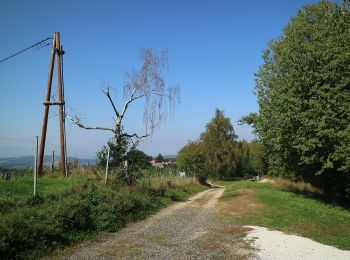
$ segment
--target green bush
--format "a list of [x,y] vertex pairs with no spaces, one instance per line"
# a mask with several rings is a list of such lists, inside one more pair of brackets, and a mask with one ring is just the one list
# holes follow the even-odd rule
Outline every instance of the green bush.
[[123,185],[134,186],[138,183],[143,176],[144,174],[144,172],[134,167],[129,167],[125,168],[123,167],[119,167],[112,170],[112,175],[114,175],[115,183],[115,184],[119,185]]
[[58,203],[55,206],[55,212],[53,216],[55,220],[57,227],[64,231],[81,230],[85,230],[90,228],[92,223],[90,216],[91,205],[89,205],[88,201],[79,199],[80,198],[76,196],[72,196],[64,200],[56,202]]
[[91,217],[93,221],[93,225],[96,229],[98,231],[109,231],[109,232],[117,230],[125,225],[125,221],[121,212],[120,207],[120,206],[115,204],[108,201],[103,201],[105,202],[100,203],[93,207],[91,214]]
[[0,222],[0,259],[35,259],[43,254],[51,251],[58,243],[63,244],[65,243],[64,233],[52,223],[45,218],[44,212],[38,212],[33,209],[28,209],[24,208],[10,214],[2,218]]
[[[50,189],[49,193],[35,197],[15,197],[8,195],[0,195],[0,259],[37,259],[53,250],[59,246],[70,244],[96,232],[105,231],[109,232],[118,230],[128,222],[144,218],[158,209],[168,204],[171,200],[178,201],[185,200],[189,194],[201,189],[199,184],[185,179],[177,181],[153,180],[131,187],[105,186],[95,180],[82,180],[81,184],[73,186],[65,180],[68,188],[64,190],[60,185],[59,192],[53,193]],[[18,179],[19,183],[23,184],[23,180]],[[12,185],[17,185],[14,181]]]

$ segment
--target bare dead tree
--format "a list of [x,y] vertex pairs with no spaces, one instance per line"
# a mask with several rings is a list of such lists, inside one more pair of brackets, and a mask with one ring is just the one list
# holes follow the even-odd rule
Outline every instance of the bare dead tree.
[[[114,113],[114,127],[94,126],[96,127],[87,126],[81,122],[81,119],[76,115],[65,115],[77,125],[82,128],[90,130],[98,130],[109,131],[113,133],[117,145],[123,137],[129,138],[133,143],[151,135],[154,131],[166,118],[168,104],[172,112],[176,104],[180,102],[180,88],[178,85],[167,87],[163,76],[163,70],[168,67],[167,50],[165,49],[158,52],[151,49],[142,49],[141,54],[142,65],[139,70],[130,72],[125,74],[124,83],[124,93],[125,103],[119,110],[111,95],[110,88],[108,85],[103,91],[112,106]],[[144,100],[143,121],[145,128],[145,132],[141,134],[125,132],[123,126],[123,120],[130,105],[139,100]]]

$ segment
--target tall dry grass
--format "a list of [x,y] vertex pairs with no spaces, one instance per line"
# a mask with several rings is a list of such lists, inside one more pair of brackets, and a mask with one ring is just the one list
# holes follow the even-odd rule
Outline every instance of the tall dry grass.
[[317,195],[322,195],[322,190],[318,189],[309,183],[304,182],[300,181],[293,181],[288,179],[277,177],[266,177],[261,181],[268,183],[273,186],[277,188],[282,190],[305,194],[305,193]]

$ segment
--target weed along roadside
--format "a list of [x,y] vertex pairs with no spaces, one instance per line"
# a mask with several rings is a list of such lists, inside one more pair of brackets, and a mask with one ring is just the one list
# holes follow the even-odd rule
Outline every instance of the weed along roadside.
[[[308,238],[326,245],[333,246],[345,250],[350,250],[350,211],[341,207],[329,205],[311,196],[310,192],[318,192],[310,187],[305,189],[305,184],[299,184],[292,186],[292,182],[272,183],[253,182],[245,181],[221,182],[219,183],[226,186],[226,191],[220,199],[217,208],[222,214],[228,216],[236,222],[242,225],[267,227],[268,228],[282,231],[288,234],[293,234]],[[294,192],[288,191],[293,189]]]
[[178,178],[146,179],[142,180],[132,187],[122,187],[111,183],[106,187],[101,180],[91,179],[80,177],[66,179],[45,176],[38,180],[38,186],[43,187],[36,198],[31,197],[32,179],[25,177],[8,181],[0,181],[0,259],[37,259],[52,252],[55,248],[61,248],[92,237],[101,232],[110,232],[115,231],[126,225],[126,223],[142,219],[174,201],[184,201],[191,194],[204,190],[205,188],[192,178]]
[[[350,211],[338,207],[330,206],[306,195],[307,191],[318,192],[305,184],[271,183],[244,181],[219,182],[218,186],[208,190],[192,178],[141,179],[135,186],[118,186],[111,180],[110,185],[104,186],[103,177],[99,180],[80,177],[66,179],[46,176],[39,179],[39,185],[45,187],[35,199],[18,190],[26,191],[26,185],[31,188],[31,184],[26,177],[1,182],[0,259],[37,259],[46,255],[48,259],[86,259],[103,257],[130,258],[136,257],[154,259],[157,252],[165,259],[170,256],[188,255],[202,259],[212,259],[216,257],[246,259],[255,255],[255,237],[263,233],[278,232],[258,227],[264,227],[285,232],[281,237],[281,242],[286,236],[294,234],[346,250],[350,249]],[[158,210],[169,205],[174,201],[182,201],[158,212]],[[304,193],[289,192],[298,188]],[[188,200],[189,195],[203,190]],[[56,182],[56,189],[49,187]],[[17,197],[11,196],[11,192],[16,192]],[[272,247],[264,244],[261,249]],[[117,231],[111,236],[106,234]],[[278,253],[279,248],[273,250]],[[128,227],[121,229],[129,223]]]

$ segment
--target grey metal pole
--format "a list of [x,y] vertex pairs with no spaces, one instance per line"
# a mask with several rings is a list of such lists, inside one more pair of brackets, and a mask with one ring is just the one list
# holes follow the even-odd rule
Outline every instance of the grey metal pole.
[[110,152],[110,148],[108,145],[107,160],[106,165],[105,180],[105,185],[107,185],[108,171],[109,158]]
[[36,196],[37,182],[37,167],[38,169],[37,165],[38,149],[38,136],[36,136],[36,145],[34,159],[34,189],[33,193],[34,197]]

